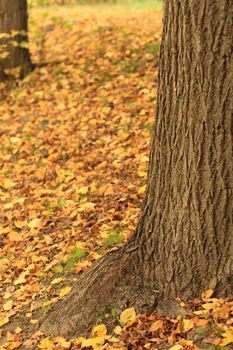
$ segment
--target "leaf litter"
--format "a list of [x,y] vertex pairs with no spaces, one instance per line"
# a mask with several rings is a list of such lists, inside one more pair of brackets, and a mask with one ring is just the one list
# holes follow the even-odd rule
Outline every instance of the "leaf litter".
[[[116,13],[110,10],[104,12],[92,12],[60,15],[72,25],[64,26],[62,21],[51,22],[50,18],[38,12],[31,15],[32,23],[38,23],[43,34],[43,45],[37,41],[38,27],[31,25],[30,36],[33,61],[37,63],[36,69],[22,81],[18,81],[10,88],[1,82],[0,131],[1,144],[0,157],[0,307],[0,350],[18,349],[23,343],[25,348],[52,349],[113,349],[117,350],[134,349],[211,349],[230,348],[233,342],[233,301],[213,298],[211,290],[203,293],[199,300],[194,300],[188,303],[178,300],[186,314],[173,319],[155,312],[151,315],[137,315],[133,307],[122,312],[112,333],[108,334],[106,324],[96,325],[89,338],[65,339],[61,337],[47,337],[36,329],[32,336],[26,337],[28,327],[33,328],[55,303],[70,292],[80,273],[108,251],[118,246],[132,235],[140,213],[141,202],[145,191],[151,130],[153,125],[157,78],[158,54],[161,31],[161,13],[131,11]],[[41,16],[39,20],[33,21],[33,16]]]

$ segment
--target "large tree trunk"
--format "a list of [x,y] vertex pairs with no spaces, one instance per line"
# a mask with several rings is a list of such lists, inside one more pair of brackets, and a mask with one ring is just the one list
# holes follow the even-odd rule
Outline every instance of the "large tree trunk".
[[233,211],[232,192],[233,177],[232,160],[232,96],[233,78],[232,31],[233,7],[230,0],[165,0],[164,26],[161,49],[157,111],[152,142],[148,178],[148,185],[143,212],[134,237],[122,249],[112,252],[98,262],[88,271],[82,275],[74,292],[57,305],[42,323],[41,328],[48,332],[74,336],[85,332],[100,316],[110,312],[112,308],[122,309],[134,305],[139,311],[152,310],[160,299],[176,297],[191,298],[199,296],[201,292],[209,288],[215,289],[216,295],[231,295],[233,290],[233,235],[232,215]]
[[0,40],[1,50],[8,53],[8,57],[0,59],[0,78],[3,79],[7,77],[8,73],[10,74],[15,71],[14,69],[18,67],[19,71],[19,76],[24,77],[32,68],[29,51],[27,47],[23,47],[28,42],[27,33],[28,29],[27,18],[27,0],[0,0],[0,33],[10,34],[10,37],[6,38],[4,37]]

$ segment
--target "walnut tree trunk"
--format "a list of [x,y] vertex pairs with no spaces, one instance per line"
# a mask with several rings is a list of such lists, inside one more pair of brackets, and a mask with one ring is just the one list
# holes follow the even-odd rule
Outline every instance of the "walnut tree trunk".
[[0,36],[2,33],[11,35],[7,38],[3,37],[0,40],[1,52],[7,52],[8,56],[4,58],[0,57],[0,78],[3,79],[12,74],[15,70],[14,69],[18,67],[20,78],[24,77],[32,68],[29,51],[27,47],[28,38],[27,35],[28,28],[27,15],[27,0],[0,0]]
[[113,308],[122,309],[134,305],[139,311],[152,310],[160,299],[179,296],[187,299],[198,297],[202,291],[213,288],[218,296],[232,294],[233,288],[233,203],[232,199],[233,187],[232,149],[233,145],[232,115],[233,71],[233,37],[232,33],[233,7],[231,0],[165,0],[164,22],[160,58],[160,67],[156,117],[153,134],[148,176],[148,186],[142,215],[134,236],[122,249],[107,254],[82,275],[72,294],[61,301],[43,321],[41,328],[47,332],[74,336],[87,331],[100,316],[104,317]]

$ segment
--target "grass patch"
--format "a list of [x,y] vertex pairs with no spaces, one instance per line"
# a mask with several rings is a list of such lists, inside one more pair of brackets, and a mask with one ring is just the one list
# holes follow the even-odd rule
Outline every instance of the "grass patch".
[[65,268],[69,270],[71,270],[74,266],[76,264],[82,259],[83,259],[88,256],[88,251],[82,248],[74,247],[67,259],[65,263]]
[[112,231],[108,236],[105,241],[104,243],[104,247],[110,247],[120,243],[124,241],[124,236],[123,238],[122,234],[117,231]]
[[[136,1],[128,0],[129,1],[123,0],[118,0],[116,4],[105,3],[100,1],[95,4],[88,4],[86,3],[82,4],[68,5],[63,6],[59,5],[39,6],[31,6],[29,10],[30,16],[31,14],[33,18],[40,14],[46,16],[50,18],[57,18],[66,16],[76,17],[74,16],[80,15],[80,12],[88,14],[94,13],[98,10],[99,11],[115,11],[138,10],[159,11],[163,11],[163,0],[134,0]],[[69,20],[68,24],[69,26],[71,22]],[[60,18],[59,21],[63,21]]]
[[147,52],[149,52],[153,54],[154,55],[158,55],[160,50],[160,44],[156,43],[149,43],[151,44],[147,44],[145,48]]

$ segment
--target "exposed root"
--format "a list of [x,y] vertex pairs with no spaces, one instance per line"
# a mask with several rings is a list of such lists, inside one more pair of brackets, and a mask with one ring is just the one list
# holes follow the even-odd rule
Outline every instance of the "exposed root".
[[139,312],[152,310],[155,306],[156,302],[156,295],[152,292],[152,288],[144,283],[143,276],[137,263],[137,255],[133,252],[129,253],[125,246],[122,249],[111,252],[95,263],[90,269],[83,273],[73,292],[59,303],[55,305],[53,309],[42,322],[39,329],[50,335],[60,335],[68,337],[73,337],[86,334],[93,326],[99,322],[104,322],[104,318],[111,314],[111,310],[115,309],[119,312],[127,307],[134,306]]

